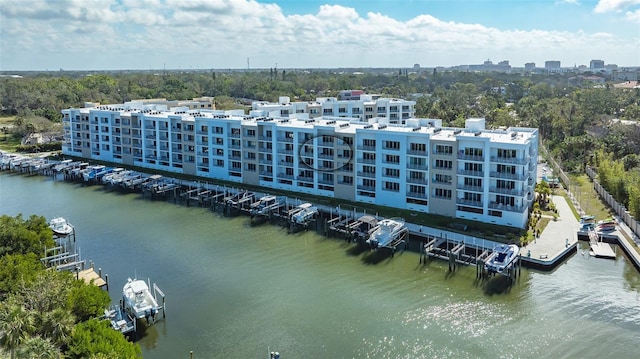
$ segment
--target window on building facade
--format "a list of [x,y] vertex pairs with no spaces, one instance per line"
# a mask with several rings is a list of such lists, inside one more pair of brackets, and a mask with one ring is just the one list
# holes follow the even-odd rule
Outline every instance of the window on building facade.
[[391,191],[398,192],[400,188],[399,183],[395,182],[384,181],[383,184],[383,188],[388,191]]
[[482,200],[482,195],[479,193],[464,192],[464,200],[468,201],[481,202]]
[[452,191],[448,189],[439,188],[435,188],[434,190],[434,194],[436,197],[447,198],[451,198]]
[[351,176],[342,176],[341,184],[353,184],[353,177]]
[[400,142],[398,141],[383,141],[383,148],[386,149],[395,150],[399,150],[400,148]]
[[399,178],[400,174],[400,170],[399,169],[389,168],[385,168],[385,176],[388,177]]
[[375,147],[376,145],[376,140],[374,139],[364,139],[363,142],[363,146],[368,147]]
[[481,178],[465,177],[464,180],[464,184],[465,186],[478,187],[482,187],[482,180]]
[[386,154],[385,157],[385,161],[386,163],[395,164],[399,164],[400,162],[400,156],[398,155],[394,155]]
[[451,184],[452,180],[452,176],[451,175],[439,174],[435,174],[434,181],[434,182],[438,183]]
[[464,164],[464,167],[465,171],[469,171],[482,172],[483,170],[483,165],[478,163],[468,163],[468,162]]
[[464,155],[466,156],[470,156],[481,157],[483,154],[483,149],[481,148],[465,148],[464,151]]
[[364,152],[363,155],[363,159],[368,162],[371,161],[375,162],[376,158],[376,157],[375,153],[368,152]]
[[498,149],[498,157],[501,158],[515,158],[516,156],[516,150],[510,149]]
[[437,159],[435,162],[435,167],[439,169],[451,169],[452,167],[452,161],[448,160],[443,160]]
[[504,180],[499,180],[501,179],[497,180],[497,184],[496,187],[500,189],[514,189],[515,187],[515,183],[514,181]]
[[436,145],[436,154],[452,154],[453,147],[449,145]]
[[497,167],[497,172],[500,173],[515,174],[515,166],[509,165],[498,164]]

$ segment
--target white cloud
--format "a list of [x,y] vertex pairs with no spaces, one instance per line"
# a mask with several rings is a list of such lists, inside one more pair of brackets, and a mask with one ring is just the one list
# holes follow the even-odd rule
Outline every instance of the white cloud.
[[640,4],[640,0],[599,0],[599,1],[595,8],[594,7],[594,12],[599,13],[603,13],[615,11],[621,11],[627,8],[635,6]]
[[[262,3],[251,0],[103,0],[90,2],[83,0],[0,0],[0,62],[4,68],[76,68],[90,66],[113,68],[160,66],[189,68],[242,67],[250,56],[252,67],[270,67],[276,62],[289,67],[390,66],[420,63],[427,66],[477,63],[487,58],[500,60],[507,59],[517,66],[536,59],[564,58],[569,54],[576,57],[599,58],[603,54],[622,54],[630,63],[637,52],[637,38],[620,38],[609,33],[593,33],[540,30],[504,30],[480,24],[444,21],[426,13],[403,22],[373,11],[361,16],[352,8],[340,5],[321,5],[316,13],[285,15],[279,5]],[[618,9],[640,0],[601,1],[598,5]],[[629,10],[626,15],[629,20],[638,21],[640,13]],[[33,57],[34,53],[49,54],[41,57]]]
[[640,9],[638,9],[634,11],[627,11],[625,15],[625,18],[630,21],[633,22],[640,24]]

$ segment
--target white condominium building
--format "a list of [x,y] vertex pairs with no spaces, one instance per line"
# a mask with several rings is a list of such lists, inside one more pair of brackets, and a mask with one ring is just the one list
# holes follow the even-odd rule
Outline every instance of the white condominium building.
[[467,119],[465,128],[444,128],[438,119],[407,118],[403,124],[394,124],[390,117],[375,117],[367,119],[330,116],[312,117],[310,113],[294,112],[285,117],[268,115],[274,111],[256,109],[246,116],[240,111],[197,110],[182,106],[170,108],[160,103],[144,103],[140,101],[114,105],[87,104],[86,108],[71,108],[62,111],[65,135],[62,154],[190,175],[211,179],[335,198],[517,227],[525,227],[534,197],[538,147],[538,131],[530,128],[512,128],[505,130],[485,130],[485,119]]
[[[291,115],[296,114],[308,114],[310,118],[315,118],[324,116],[365,120],[369,120],[375,118],[387,118],[391,124],[403,124],[409,119],[414,117],[415,111],[415,101],[410,101],[401,99],[387,98],[383,98],[378,95],[370,95],[358,93],[358,100],[341,100],[335,97],[319,97],[314,101],[304,102],[291,102],[289,97],[284,96],[279,98],[278,103],[256,101],[252,103],[252,110],[267,111],[267,116],[275,118],[287,118]],[[346,96],[341,94],[341,98]]]

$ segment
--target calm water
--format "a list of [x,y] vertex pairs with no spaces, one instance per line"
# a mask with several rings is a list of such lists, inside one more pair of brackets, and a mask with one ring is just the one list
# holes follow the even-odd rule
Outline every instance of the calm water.
[[206,209],[144,199],[139,195],[104,191],[102,187],[67,183],[46,178],[0,173],[0,214],[62,216],[75,225],[81,255],[109,274],[111,296],[116,302],[127,277],[150,278],[167,294],[167,319],[147,328],[140,342],[145,358],[188,358],[191,350],[196,358],[266,358],[268,349],[278,350],[284,358],[569,358],[636,357],[640,326],[640,275],[622,255],[616,261],[592,258],[578,253],[551,274],[524,270],[518,282],[508,289],[500,279],[477,283],[473,266],[449,274],[446,263],[437,260],[421,266],[417,252],[397,254],[394,258],[372,256],[336,239],[327,239],[315,233],[287,234],[285,229],[267,224],[251,225],[249,217],[223,217]]

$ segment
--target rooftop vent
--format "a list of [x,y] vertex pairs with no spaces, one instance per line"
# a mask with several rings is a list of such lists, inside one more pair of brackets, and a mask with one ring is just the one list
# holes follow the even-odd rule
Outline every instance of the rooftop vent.
[[371,124],[364,126],[364,129],[369,129],[373,128],[373,125]]
[[436,134],[434,133],[439,133],[442,129],[441,128],[438,128],[434,129],[433,133]]
[[478,131],[474,133],[474,136],[479,136],[483,133],[480,131]]
[[344,128],[349,127],[349,123],[344,123],[339,125],[340,128]]
[[379,125],[378,128],[379,130],[383,130],[383,129],[387,128],[387,125]]
[[412,132],[415,132],[420,131],[421,127],[419,126],[420,127],[416,127],[412,129]]

